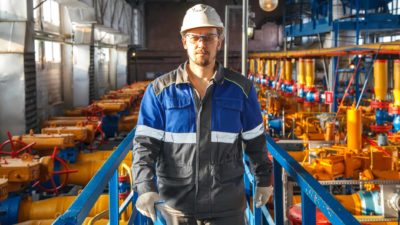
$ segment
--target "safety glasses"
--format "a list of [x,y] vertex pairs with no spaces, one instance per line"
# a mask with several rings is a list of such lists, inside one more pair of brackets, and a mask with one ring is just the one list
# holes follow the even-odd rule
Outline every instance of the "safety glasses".
[[190,33],[187,33],[185,36],[188,41],[193,44],[194,44],[200,41],[201,39],[204,43],[208,43],[216,40],[219,35],[214,33],[211,33],[202,35]]

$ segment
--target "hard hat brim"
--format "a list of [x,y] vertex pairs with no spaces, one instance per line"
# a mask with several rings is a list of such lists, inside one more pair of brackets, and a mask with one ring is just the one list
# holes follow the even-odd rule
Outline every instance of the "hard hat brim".
[[224,27],[212,25],[211,24],[209,25],[194,26],[190,27],[182,27],[180,33],[182,34],[189,30],[197,28],[213,28],[222,29],[223,31]]

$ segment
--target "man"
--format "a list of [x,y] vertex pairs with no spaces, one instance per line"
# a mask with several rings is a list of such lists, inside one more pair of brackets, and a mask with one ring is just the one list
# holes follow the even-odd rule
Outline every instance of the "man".
[[214,8],[199,3],[187,11],[181,29],[183,47],[187,52],[189,60],[175,70],[156,79],[148,87],[142,101],[134,142],[133,157],[134,186],[139,195],[136,206],[141,213],[155,220],[154,203],[161,199],[167,204],[164,209],[172,218],[169,224],[244,225],[245,198],[243,176],[244,171],[242,145],[251,162],[252,169],[256,177],[257,185],[255,198],[258,207],[266,203],[272,193],[271,178],[271,163],[267,157],[261,112],[254,87],[244,76],[225,68],[216,61],[216,55],[222,44],[224,26]]

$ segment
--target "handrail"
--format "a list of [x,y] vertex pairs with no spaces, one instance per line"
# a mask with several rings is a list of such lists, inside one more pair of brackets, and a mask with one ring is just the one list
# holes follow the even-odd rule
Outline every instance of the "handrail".
[[301,189],[302,213],[303,224],[311,225],[312,224],[316,224],[316,207],[318,207],[328,220],[334,225],[356,225],[361,223],[347,210],[315,179],[297,162],[285,151],[275,143],[275,141],[268,135],[266,136],[267,148],[273,157],[274,177],[274,204],[275,224],[284,224],[283,214],[284,210],[282,201],[283,193],[282,168],[297,182]]
[[339,47],[319,49],[293,50],[289,51],[269,52],[249,53],[249,58],[273,58],[277,59],[284,58],[290,58],[313,57],[327,57],[347,55],[356,55],[373,54],[377,53],[382,54],[400,54],[400,41],[396,41],[392,42],[378,43],[359,45],[356,45]]
[[[262,224],[262,217],[270,224],[284,224],[283,217],[283,201],[282,168],[284,168],[293,179],[297,182],[301,189],[302,201],[303,224],[316,224],[316,208],[317,206],[332,224],[350,224],[355,225],[360,224],[339,202],[330,195],[330,193],[309,174],[286,152],[275,143],[271,137],[266,136],[266,140],[267,146],[274,159],[274,220],[269,213],[266,207],[256,208],[254,200],[252,206],[247,205],[246,216],[250,225],[258,225]],[[117,170],[119,165],[132,147],[132,141],[136,130],[132,130],[103,165],[64,214],[57,218],[53,224],[58,225],[70,225],[81,224],[85,219],[105,187],[110,181],[110,193],[109,197],[110,203],[110,220],[109,224],[119,224],[119,215],[130,203],[134,204],[138,194],[131,192],[118,211],[118,191],[116,186],[118,173]],[[134,206],[128,224],[132,224],[134,219],[136,224],[146,224],[147,219],[139,216]],[[255,177],[251,173],[245,161],[245,178],[246,187],[255,183]],[[255,185],[251,185],[253,196],[255,192]],[[166,224],[159,220],[154,224]]]
[[132,148],[133,143],[132,143],[135,133],[135,129],[133,129],[118,146],[117,148],[104,163],[103,165],[86,186],[65,213],[58,217],[53,224],[56,225],[69,225],[82,224],[88,214],[110,180],[110,193],[109,197],[110,201],[110,224],[118,224],[118,195],[113,192],[119,191],[114,189],[116,188],[118,173],[117,169],[125,157]]

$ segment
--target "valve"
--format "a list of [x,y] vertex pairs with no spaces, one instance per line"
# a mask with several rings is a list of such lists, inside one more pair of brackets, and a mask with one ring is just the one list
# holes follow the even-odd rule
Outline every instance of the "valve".
[[131,189],[130,180],[128,175],[123,175],[125,176],[120,176],[118,177],[119,195],[119,199],[125,199],[130,193]]
[[[10,155],[12,159],[13,158],[19,158],[21,155],[22,154],[26,152],[27,153],[32,154],[32,146],[36,143],[34,142],[28,144],[20,140],[13,140],[12,135],[9,131],[7,132],[8,140],[4,142],[0,145],[0,155]],[[6,151],[4,147],[8,145],[9,144],[11,148],[11,151]]]
[[101,120],[104,115],[104,111],[103,108],[100,107],[93,103],[85,109],[83,110],[88,121],[94,121]]
[[[43,163],[51,168],[51,169],[46,171],[44,175],[46,180],[40,179],[37,181],[31,186],[36,187],[37,187],[46,192],[58,194],[58,191],[64,187],[67,183],[69,174],[78,172],[78,170],[70,170],[67,163],[61,158],[57,156],[58,152],[58,147],[56,146],[53,151],[50,162],[45,163]],[[56,176],[63,175],[61,174],[65,174],[64,179],[57,184],[56,181]],[[58,162],[61,167],[59,171],[54,171],[54,167],[56,166],[56,162]],[[49,180],[50,184],[50,187],[48,187],[44,184],[48,182]],[[53,165],[51,165],[51,162],[53,162]]]

